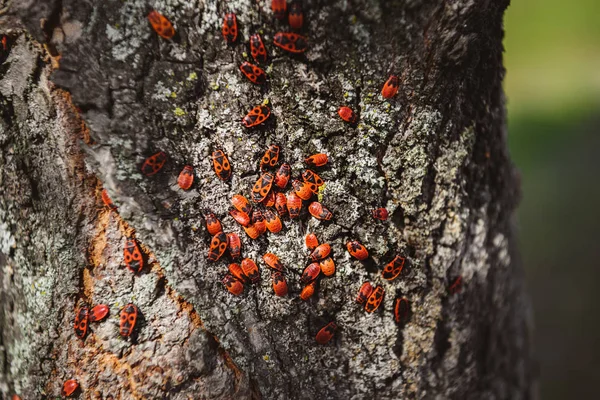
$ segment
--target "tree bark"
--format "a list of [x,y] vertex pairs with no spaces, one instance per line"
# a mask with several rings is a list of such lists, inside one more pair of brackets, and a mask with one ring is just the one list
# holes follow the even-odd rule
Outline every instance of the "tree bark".
[[[515,399],[532,397],[529,306],[525,295],[510,222],[519,196],[518,179],[507,153],[502,64],[502,16],[509,1],[438,0],[377,1],[373,0],[305,1],[305,32],[311,45],[304,56],[290,56],[271,45],[274,33],[288,28],[273,17],[269,1],[153,1],[151,5],[174,23],[178,36],[172,42],[160,38],[149,28],[146,1],[35,0],[13,1],[3,13],[1,29],[10,39],[0,70],[1,129],[0,134],[0,297],[1,303],[0,392],[5,398],[17,392],[24,400],[58,396],[65,380],[78,379],[83,399],[199,398],[210,399],[395,399],[400,398]],[[322,151],[330,156],[329,166],[318,171],[326,182],[321,201],[335,214],[332,222],[318,222],[305,212],[299,220],[284,220],[284,232],[251,240],[227,214],[232,194],[248,195],[259,174],[258,163],[268,144],[278,143],[295,176],[303,170],[305,156]],[[225,232],[238,231],[243,242],[243,255],[258,262],[263,280],[236,298],[221,285],[228,261],[207,262],[210,238],[202,218],[202,209],[211,208],[222,220]],[[320,281],[317,294],[307,302],[299,300],[299,277],[308,260],[302,240],[308,230],[332,246],[337,273]],[[238,65],[248,58],[247,38],[260,31],[270,54],[267,85],[255,87],[239,74]],[[84,303],[111,305],[110,318],[91,326],[84,342],[74,335],[75,308]],[[267,251],[277,254],[288,269],[289,296],[276,298],[262,256]],[[387,294],[379,311],[368,315],[353,299],[364,280],[383,285]],[[124,238],[134,235],[148,257],[148,266],[137,276],[123,267]],[[136,339],[123,339],[118,334],[119,308],[132,301],[141,312]],[[240,123],[247,110],[268,100],[273,115],[265,126],[247,131]],[[221,183],[212,169],[210,153],[222,147],[233,165],[232,180]],[[241,33],[235,45],[226,45],[219,30],[226,11],[236,12]],[[142,160],[160,149],[169,155],[165,168],[152,178],[140,174]],[[398,253],[407,256],[407,265],[398,280],[382,281],[380,269]],[[395,324],[392,311],[396,295],[411,300],[411,319],[404,325]],[[176,186],[177,174],[187,163],[195,166],[196,182],[188,193]],[[369,249],[371,260],[362,264],[348,255],[345,242],[358,239]],[[388,102],[379,93],[390,72],[401,76],[400,93]],[[315,342],[315,333],[330,320],[340,327],[333,340],[323,347]],[[355,128],[338,119],[336,110],[341,104],[353,107],[361,119]],[[392,217],[384,223],[373,220],[369,210],[384,205]],[[99,193],[104,186],[118,207],[117,212],[103,208]],[[450,296],[447,288],[458,275],[463,277],[463,291]]]

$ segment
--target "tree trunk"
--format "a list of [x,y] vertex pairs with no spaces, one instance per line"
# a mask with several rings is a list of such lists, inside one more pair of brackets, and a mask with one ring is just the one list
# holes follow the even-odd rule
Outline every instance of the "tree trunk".
[[[531,398],[530,313],[510,224],[519,194],[518,179],[507,154],[502,63],[502,17],[508,1],[437,0],[376,1],[372,0],[304,1],[305,33],[310,40],[306,55],[292,56],[271,45],[275,33],[289,28],[274,18],[268,1],[152,1],[152,6],[173,21],[178,36],[169,42],[154,34],[146,18],[150,8],[142,0],[20,0],[7,5],[0,30],[10,38],[0,68],[1,121],[0,192],[1,339],[0,392],[5,398],[17,392],[24,400],[59,396],[64,380],[77,379],[84,399],[156,398],[263,399]],[[317,170],[326,183],[319,196],[334,215],[331,222],[319,222],[304,211],[299,220],[284,219],[284,231],[251,240],[227,214],[232,194],[247,195],[260,174],[259,161],[269,143],[281,146],[280,160],[291,163],[294,177],[304,169],[303,157],[320,152],[329,154],[329,165]],[[229,261],[207,262],[210,239],[201,212],[208,207],[222,220],[224,231],[240,233],[243,255],[259,263],[262,279],[235,298],[221,283]],[[300,274],[309,261],[302,239],[308,231],[332,246],[337,272],[320,280],[317,292],[308,302],[299,300]],[[249,58],[248,37],[260,31],[270,56],[267,84],[258,87],[244,79],[237,67]],[[110,305],[109,319],[91,324],[83,342],[74,333],[75,310],[84,303]],[[262,254],[275,252],[285,265],[290,294],[276,298]],[[364,280],[384,286],[383,305],[371,315],[353,301]],[[137,276],[124,267],[123,248],[127,236],[138,239],[148,264]],[[119,336],[119,309],[131,301],[141,311],[133,338]],[[264,126],[247,130],[239,122],[253,106],[268,101],[273,113]],[[234,167],[231,181],[221,182],[212,170],[211,152],[221,147]],[[220,33],[224,13],[236,12],[240,33],[236,43],[227,46]],[[168,162],[158,174],[147,178],[139,170],[144,159],[158,151],[167,152]],[[380,269],[397,254],[405,255],[408,261],[398,280],[383,280]],[[411,317],[405,325],[394,323],[394,298],[404,296],[411,302]],[[191,191],[179,190],[175,180],[186,163],[195,167],[196,180]],[[364,264],[349,256],[344,244],[351,239],[362,241],[371,257]],[[390,73],[400,75],[400,91],[394,99],[384,100],[379,91]],[[328,345],[317,345],[314,335],[331,320],[340,327]],[[339,105],[349,105],[361,118],[355,127],[336,116]],[[391,213],[387,223],[372,219],[371,210],[382,205]],[[99,193],[105,187],[119,210],[104,208]],[[463,290],[450,295],[448,286],[462,275]]]

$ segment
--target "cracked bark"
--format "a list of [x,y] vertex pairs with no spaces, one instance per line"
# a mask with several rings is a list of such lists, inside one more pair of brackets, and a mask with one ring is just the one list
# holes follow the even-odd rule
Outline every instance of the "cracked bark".
[[[151,5],[174,21],[179,39],[170,43],[153,35],[145,18],[149,8],[145,1],[54,0],[12,2],[0,28],[11,37],[11,47],[0,69],[1,122],[0,191],[1,341],[0,392],[5,396],[18,392],[24,399],[57,396],[65,379],[78,379],[84,398],[310,399],[315,398],[531,398],[530,321],[510,224],[518,196],[518,181],[506,150],[502,55],[502,17],[507,1],[305,1],[310,48],[305,57],[290,57],[271,46],[273,33],[286,28],[272,17],[268,2],[156,0]],[[247,193],[258,176],[258,161],[269,143],[278,143],[296,175],[301,171],[303,157],[318,151],[330,154],[331,164],[320,175],[327,181],[322,202],[335,213],[333,223],[318,223],[304,215],[302,223],[285,221],[285,232],[251,241],[226,214],[232,194]],[[260,263],[262,282],[235,299],[220,284],[227,262],[206,263],[209,238],[200,214],[208,206],[222,219],[225,231],[237,231],[243,239],[243,254]],[[337,274],[320,282],[317,295],[307,303],[299,301],[299,276],[307,260],[301,241],[308,228],[333,246]],[[251,86],[236,69],[245,57],[247,37],[257,29],[263,33],[270,57],[266,87]],[[92,326],[84,343],[75,337],[71,324],[78,301],[111,305],[110,319]],[[382,310],[370,316],[351,301],[364,280],[382,283],[387,291]],[[275,299],[261,255],[273,251],[288,268],[289,297]],[[125,236],[134,233],[148,256],[149,266],[137,277],[124,268],[122,253]],[[118,336],[118,308],[133,300],[144,316],[135,342]],[[267,126],[249,131],[239,125],[242,115],[267,98],[274,112]],[[209,153],[218,146],[228,154],[234,170],[232,182],[220,183],[211,168]],[[381,282],[379,268],[398,252],[408,256],[409,266],[395,282]],[[221,17],[227,9],[237,13],[241,36],[234,46],[226,46],[220,36]],[[164,170],[150,179],[138,171],[143,159],[160,149],[170,156]],[[404,327],[393,323],[393,298],[401,293],[411,301],[412,317]],[[349,258],[343,243],[356,238],[369,248],[373,260],[365,265]],[[401,91],[393,101],[384,101],[378,93],[389,72],[401,75]],[[182,194],[174,182],[184,164],[194,165],[197,176],[193,190]],[[341,327],[333,343],[319,347],[314,341],[315,332],[332,319]],[[360,111],[360,124],[352,129],[337,118],[336,109],[343,103]],[[392,215],[388,223],[375,223],[368,214],[374,206],[386,206]],[[105,186],[119,209],[118,214],[104,209],[98,195]],[[447,295],[448,282],[462,274],[465,288],[459,295]]]

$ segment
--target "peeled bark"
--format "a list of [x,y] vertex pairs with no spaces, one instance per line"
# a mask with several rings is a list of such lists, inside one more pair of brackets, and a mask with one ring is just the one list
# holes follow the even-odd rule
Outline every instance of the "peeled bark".
[[[9,33],[10,49],[0,69],[0,267],[1,334],[0,393],[30,399],[57,396],[65,379],[78,379],[83,398],[264,399],[531,398],[530,318],[510,222],[518,199],[518,180],[507,153],[502,78],[502,18],[507,1],[305,1],[305,31],[311,46],[304,56],[289,56],[272,45],[273,34],[287,27],[272,17],[269,1],[199,2],[156,0],[151,5],[173,21],[179,36],[171,42],[160,38],[149,28],[146,1],[34,0],[13,2],[3,16],[2,33]],[[260,174],[259,161],[268,144],[278,143],[295,176],[304,169],[303,158],[318,151],[329,154],[329,166],[317,170],[327,183],[319,196],[334,215],[332,222],[319,222],[304,212],[299,220],[284,220],[284,231],[251,240],[227,214],[232,194],[247,195]],[[233,297],[220,282],[227,269],[227,259],[212,264],[206,260],[210,239],[201,215],[208,207],[220,217],[225,232],[238,231],[243,242],[243,255],[260,264],[262,281]],[[317,295],[305,303],[299,299],[301,272],[308,262],[302,239],[308,230],[332,245],[337,271],[333,277],[320,279]],[[260,30],[270,55],[267,85],[253,86],[237,69],[248,57],[247,38]],[[110,304],[110,318],[91,325],[84,342],[74,335],[73,322],[78,304]],[[284,298],[275,297],[262,255],[268,251],[277,254],[285,266],[290,293]],[[364,280],[383,285],[387,293],[379,311],[368,315],[353,299]],[[123,248],[127,236],[135,236],[147,256],[147,267],[137,276],[124,267]],[[119,309],[128,302],[136,303],[142,314],[133,339],[119,337]],[[263,127],[247,130],[239,122],[253,106],[266,102],[273,108],[271,118]],[[233,165],[233,178],[224,184],[213,173],[210,153],[222,147]],[[241,33],[235,45],[226,45],[220,33],[223,13],[235,11]],[[148,178],[139,171],[144,158],[160,150],[169,154],[165,168]],[[398,253],[407,256],[407,265],[398,280],[384,281],[379,270]],[[411,319],[403,326],[393,322],[393,300],[402,294],[411,301]],[[363,263],[351,258],[344,247],[349,239],[358,239],[370,250],[370,261]],[[188,193],[177,188],[176,177],[186,163],[195,166],[196,182]],[[393,100],[384,100],[379,93],[390,72],[401,76],[400,92]],[[330,344],[317,345],[314,334],[330,320],[340,327]],[[354,108],[361,120],[352,127],[336,116],[340,104]],[[387,223],[375,221],[369,212],[384,205],[392,215]],[[104,186],[119,209],[115,212],[103,206],[99,193]],[[458,275],[463,277],[463,291],[450,296],[447,288]]]

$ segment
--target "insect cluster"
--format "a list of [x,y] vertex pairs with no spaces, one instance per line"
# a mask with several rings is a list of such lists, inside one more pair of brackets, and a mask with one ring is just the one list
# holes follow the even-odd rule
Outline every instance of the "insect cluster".
[[[322,153],[311,155],[304,160],[307,168],[294,179],[290,163],[280,162],[281,148],[273,143],[266,150],[259,163],[260,175],[247,197],[238,193],[231,198],[230,217],[241,226],[250,239],[254,240],[267,233],[275,235],[283,231],[282,219],[302,219],[302,209],[307,209],[309,215],[318,220],[331,221],[335,214],[314,197],[326,183],[317,173],[330,162],[328,155]],[[242,257],[242,240],[236,232],[224,232],[220,219],[209,209],[204,209],[203,214],[210,240],[207,257],[210,262],[218,262],[227,253],[231,259],[221,283],[234,296],[242,295],[247,285],[257,284],[261,278],[259,266],[253,259]],[[308,233],[305,238],[308,264],[303,270],[299,279],[303,286],[298,297],[303,301],[307,301],[316,293],[320,279],[335,276],[336,268],[330,243],[320,243],[315,233]],[[286,0],[271,0],[271,7],[274,17],[288,22],[292,31],[275,33],[272,44],[289,53],[300,54],[308,50],[308,39],[299,33],[304,24],[304,13],[300,1],[293,1],[288,9]],[[257,65],[267,63],[268,54],[262,38],[257,32],[249,36],[250,54],[256,64],[245,61],[238,68],[252,84],[263,85],[268,79],[264,69]],[[77,308],[74,325],[75,333],[80,339],[85,339],[89,324],[101,321],[107,317],[110,311],[108,305],[100,304],[91,308],[85,303]],[[262,255],[262,262],[270,269],[273,293],[277,296],[285,296],[289,293],[286,275],[290,273],[275,254],[269,252]],[[383,302],[385,293],[383,286],[364,281],[360,287],[355,301],[369,313],[375,312]],[[128,236],[123,249],[124,264],[136,276],[145,266],[144,256],[135,238]],[[120,310],[119,334],[123,337],[130,337],[135,330],[140,313],[136,305],[129,303]],[[148,21],[158,35],[168,41],[176,36],[173,24],[164,16],[153,9],[148,15]],[[232,177],[232,167],[228,157],[222,149],[215,149],[212,153],[213,169],[219,180],[226,181]],[[241,121],[243,127],[252,128],[267,122],[272,113],[267,105],[261,104],[251,108]],[[160,151],[145,159],[140,170],[146,176],[151,177],[162,170],[168,158],[166,152]],[[221,33],[227,44],[234,44],[239,38],[238,20],[233,12],[224,15]],[[397,254],[381,271],[382,280],[392,281],[400,275],[405,265],[405,258]],[[394,300],[394,317],[397,323],[407,323],[410,312],[410,303],[404,296]],[[349,240],[346,245],[347,252],[358,261],[365,261],[370,257],[367,248],[357,240]],[[182,190],[189,190],[194,184],[194,167],[186,164],[178,176],[177,183]],[[333,321],[323,326],[314,337],[318,344],[327,344],[334,336],[339,326]],[[394,97],[399,90],[399,78],[393,75],[384,83],[381,94],[386,99]],[[358,123],[359,117],[350,107],[342,106],[337,111],[341,119],[353,125]],[[63,395],[72,396],[79,388],[77,381],[70,379],[63,384]],[[390,215],[384,207],[370,211],[374,220],[386,221]],[[105,189],[100,194],[105,205],[112,211],[118,210]],[[462,282],[459,276],[449,289],[452,294],[459,291]]]

